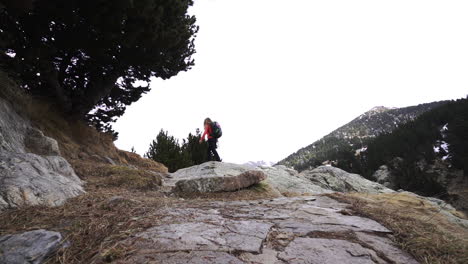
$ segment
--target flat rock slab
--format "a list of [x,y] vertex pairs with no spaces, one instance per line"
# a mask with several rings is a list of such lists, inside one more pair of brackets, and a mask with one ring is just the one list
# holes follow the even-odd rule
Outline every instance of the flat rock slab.
[[164,185],[174,187],[178,181],[183,180],[197,179],[202,178],[223,177],[236,176],[247,171],[253,170],[251,167],[228,163],[216,162],[208,162],[195,166],[187,168],[181,169],[169,175],[170,177],[164,181]]
[[329,263],[354,264],[358,263],[363,264],[386,263],[379,259],[373,250],[367,249],[356,243],[349,242],[344,240],[330,239],[306,238],[297,238],[285,249],[285,251],[280,253],[278,257],[287,263],[296,264],[318,264]]
[[212,177],[202,177],[190,179],[180,180],[176,183],[174,190],[177,192],[186,193],[197,193],[220,192],[225,192],[236,191],[241,189],[246,188],[259,183],[267,178],[266,174],[261,171],[251,170],[253,171],[247,171],[235,176],[223,175]]
[[272,224],[256,221],[240,221],[224,220],[224,221],[208,223],[206,222],[190,222],[186,223],[157,226],[137,235],[138,238],[144,238],[138,242],[139,246],[144,246],[156,248],[159,252],[180,251],[223,251],[227,252],[234,251],[241,251],[259,253],[264,239],[267,235]]
[[60,233],[43,230],[37,230],[14,235],[0,236],[0,263],[17,264],[22,264],[26,263],[31,264],[37,264],[42,263],[49,256],[56,252],[60,248],[62,247],[62,237]]
[[190,252],[177,252],[173,253],[151,254],[146,254],[134,256],[126,261],[116,261],[116,263],[134,263],[157,264],[179,264],[183,263],[198,264],[241,264],[246,263],[233,256],[229,254],[224,252],[206,251],[194,251]]
[[324,196],[312,196],[295,198],[281,198],[269,200],[221,202],[199,202],[189,201],[170,208],[157,210],[153,214],[160,216],[160,223],[121,242],[132,249],[132,254],[125,259],[119,259],[116,263],[257,263],[276,264],[299,263],[418,263],[410,256],[399,249],[386,236],[392,232],[375,221],[367,218],[342,214],[347,205]]

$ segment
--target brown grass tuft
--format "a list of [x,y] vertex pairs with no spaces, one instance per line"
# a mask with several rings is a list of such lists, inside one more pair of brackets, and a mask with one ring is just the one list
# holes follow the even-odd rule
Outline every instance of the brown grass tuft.
[[128,167],[122,166],[105,165],[96,168],[96,175],[99,177],[95,179],[95,184],[105,186],[118,187],[122,187],[132,189],[149,190],[153,189],[157,189],[162,183],[161,176],[146,170],[133,169]]
[[420,263],[437,264],[468,263],[468,229],[451,222],[436,208],[426,201],[417,197],[406,194],[398,193],[373,195],[365,194],[341,194],[337,193],[327,195],[332,198],[344,202],[349,203],[352,211],[356,214],[371,218],[381,223],[394,232],[395,241],[404,250],[412,254]]
[[[150,213],[157,209],[179,202],[175,199],[163,198],[160,193],[152,191],[146,192],[116,188],[97,188],[89,186],[87,194],[69,200],[65,205],[58,207],[26,207],[14,210],[10,210],[0,213],[1,230],[0,235],[18,233],[41,228],[59,232],[64,236],[64,240],[70,242],[70,246],[62,250],[46,263],[64,263],[68,264],[83,263],[103,263],[126,255],[131,252],[131,248],[116,247],[117,242],[124,240],[131,235],[156,225],[160,217]],[[121,196],[138,202],[124,203],[112,203],[110,197]]]

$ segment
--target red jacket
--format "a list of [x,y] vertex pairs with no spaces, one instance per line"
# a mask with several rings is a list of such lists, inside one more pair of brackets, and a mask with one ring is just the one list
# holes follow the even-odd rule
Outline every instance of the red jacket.
[[211,139],[215,137],[211,136],[212,132],[212,128],[211,125],[207,125],[206,127],[205,125],[205,129],[203,134],[201,138],[203,140],[204,140],[206,135],[208,136],[208,139]]

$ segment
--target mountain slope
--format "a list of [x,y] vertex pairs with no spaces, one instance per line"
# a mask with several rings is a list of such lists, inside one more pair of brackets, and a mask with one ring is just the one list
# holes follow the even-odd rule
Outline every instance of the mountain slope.
[[390,183],[396,189],[403,189],[419,193],[428,196],[437,196],[442,198],[463,211],[468,211],[468,98],[449,102],[423,114],[415,120],[399,127],[391,133],[381,135],[369,142],[367,150],[359,158],[355,158],[354,162],[360,164],[354,168],[359,168],[362,175],[368,178],[374,177],[378,181],[383,180]]
[[[354,152],[359,152],[364,149],[368,141],[383,133],[389,133],[402,124],[406,123],[416,118],[423,113],[446,103],[445,101],[441,101],[402,108],[397,108],[375,107],[356,118],[347,124],[337,129],[319,140],[289,156],[283,160],[279,162],[279,164],[288,166],[300,171],[320,165],[326,161],[340,161],[342,155],[349,155]],[[344,169],[349,170],[350,168],[344,166]]]

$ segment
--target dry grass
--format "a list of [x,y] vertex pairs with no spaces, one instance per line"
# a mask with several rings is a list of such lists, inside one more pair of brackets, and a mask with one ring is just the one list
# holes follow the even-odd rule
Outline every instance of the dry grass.
[[120,150],[116,148],[111,135],[99,132],[80,121],[69,119],[58,110],[58,108],[45,98],[33,98],[24,92],[7,74],[0,70],[0,96],[11,103],[16,112],[32,122],[32,124],[44,132],[45,135],[53,138],[58,141],[62,156],[68,160],[73,166],[85,162],[92,162],[105,163],[104,158],[109,158],[118,164],[129,165],[144,169],[163,173],[167,172],[167,168],[163,165],[148,159],[145,159],[136,154]]
[[[127,254],[131,249],[114,248],[117,242],[123,240],[132,234],[156,225],[160,216],[149,214],[156,209],[179,201],[174,199],[164,198],[157,192],[141,192],[129,191],[119,188],[89,189],[87,194],[70,200],[63,206],[54,208],[46,207],[29,207],[3,212],[0,216],[0,222],[3,226],[0,230],[0,235],[27,231],[41,228],[60,232],[66,241],[70,241],[70,246],[62,250],[46,263],[102,263]],[[118,195],[137,201],[130,203],[109,203],[109,198]]]
[[333,194],[327,195],[333,198],[351,205],[351,209],[356,214],[371,218],[381,223],[394,232],[395,241],[399,244],[402,249],[412,254],[420,263],[437,264],[468,263],[468,230],[461,226],[452,223],[444,215],[439,213],[439,210],[425,200],[406,194],[394,193],[396,194],[381,194],[377,195],[355,194]]
[[95,179],[95,184],[99,186],[122,187],[130,189],[151,190],[151,189],[156,190],[162,183],[161,176],[146,170],[137,169],[133,169],[125,166],[107,165],[104,165],[97,167],[95,172],[98,177],[92,178]]

